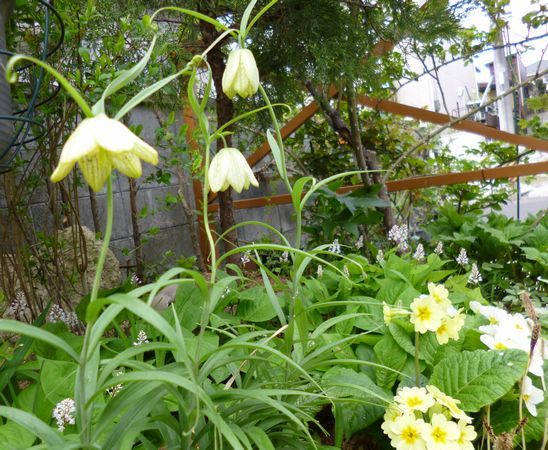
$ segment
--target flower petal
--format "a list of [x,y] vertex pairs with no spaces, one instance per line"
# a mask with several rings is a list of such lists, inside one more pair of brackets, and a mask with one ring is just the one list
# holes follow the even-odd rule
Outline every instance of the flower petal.
[[100,147],[110,152],[124,152],[132,150],[134,146],[136,137],[135,134],[119,121],[108,118],[105,114],[101,114],[90,120],[94,120],[94,128],[95,138]]
[[228,168],[229,164],[225,159],[225,153],[221,150],[215,155],[210,164],[208,174],[208,178],[209,184],[211,191],[215,193],[219,191],[223,191],[228,188],[227,175]]
[[112,170],[111,162],[107,154],[103,151],[100,150],[92,155],[89,155],[79,159],[78,163],[86,181],[95,192],[99,192],[102,188]]
[[139,157],[131,152],[126,152],[122,153],[116,153],[111,155],[111,161],[113,166],[122,173],[127,176],[133,178],[138,178],[142,175],[142,170],[141,163]]
[[158,152],[152,147],[140,138],[135,135],[135,139],[134,146],[132,152],[138,157],[149,164],[156,165],[158,164]]
[[58,182],[65,178],[71,171],[73,168],[75,164],[75,162],[63,163],[60,162],[56,168],[55,169],[50,178],[52,182]]
[[79,159],[97,150],[98,144],[96,140],[95,141],[94,122],[95,118],[87,118],[81,122],[70,136],[63,147],[58,165],[71,163],[74,164]]

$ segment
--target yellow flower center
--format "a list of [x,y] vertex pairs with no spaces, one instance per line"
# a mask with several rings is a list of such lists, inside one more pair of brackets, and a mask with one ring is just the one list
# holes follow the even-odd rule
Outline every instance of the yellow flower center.
[[407,400],[407,406],[411,407],[415,407],[423,404],[422,400],[419,397],[415,396],[413,397],[409,397]]
[[446,431],[445,431],[439,427],[435,427],[432,432],[431,435],[435,442],[438,443],[446,443],[447,441],[447,435]]
[[491,325],[496,325],[500,322],[493,316],[491,316],[490,318],[489,316],[489,321]]
[[495,345],[495,349],[498,350],[504,350],[508,348],[506,345],[501,342],[497,342]]
[[420,435],[418,431],[415,427],[414,427],[410,425],[409,426],[405,428],[402,432],[401,436],[403,440],[404,440],[406,444],[412,444],[416,442],[419,439]]
[[447,331],[447,325],[444,323],[442,323],[438,329],[437,328],[436,333],[441,334],[439,335],[446,333]]
[[528,402],[530,398],[530,395],[528,394],[523,394],[523,400],[526,402]]
[[432,313],[432,311],[426,306],[422,306],[417,309],[417,318],[421,321],[426,321],[430,320]]

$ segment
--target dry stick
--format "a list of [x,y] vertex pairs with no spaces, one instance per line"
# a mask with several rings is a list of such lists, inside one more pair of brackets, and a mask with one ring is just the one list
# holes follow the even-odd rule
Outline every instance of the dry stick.
[[[240,365],[236,372],[235,372],[227,382],[224,388],[224,390],[226,390],[230,389],[235,380],[237,375],[242,369],[245,364],[246,364],[247,360],[244,360]],[[273,334],[264,341],[264,344],[268,343],[271,340],[283,332],[283,331],[290,325],[286,324],[279,329]],[[250,357],[257,353],[259,349],[255,349],[250,353]]]
[[[531,80],[527,80],[517,85],[495,97],[481,106],[473,109],[462,117],[456,118],[439,128],[434,132],[429,134],[420,142],[413,147],[402,154],[392,165],[392,171],[400,165],[403,160],[414,153],[433,138],[441,133],[445,130],[467,119],[486,107],[511,94],[526,85],[547,74],[548,74],[548,69],[536,74]],[[391,172],[387,172],[383,177],[382,182],[385,183]]]
[[196,222],[195,212],[190,206],[186,198],[184,191],[183,186],[188,185],[187,177],[183,169],[179,166],[175,166],[175,171],[178,178],[178,196],[188,223],[194,253],[197,259],[198,268],[202,272],[206,271],[204,260],[201,250],[199,237],[195,226]]
[[142,252],[142,248],[141,231],[139,223],[139,217],[137,205],[137,197],[138,187],[135,179],[128,177],[129,188],[130,210],[133,238],[135,261],[135,273],[139,280],[144,280],[144,262]]

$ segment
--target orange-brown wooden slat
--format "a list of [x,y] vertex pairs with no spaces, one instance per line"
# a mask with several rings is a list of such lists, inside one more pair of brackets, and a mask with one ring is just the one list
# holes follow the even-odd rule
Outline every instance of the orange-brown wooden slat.
[[[510,133],[494,128],[493,128],[472,120],[467,119],[451,126],[451,128],[465,131],[483,136],[489,138],[505,142],[515,145],[520,145],[527,148],[537,150],[548,152],[548,141],[536,138],[532,136],[520,135]],[[382,111],[392,113],[397,115],[411,117],[415,119],[441,125],[445,125],[456,118],[447,115],[387,100],[381,100],[365,95],[358,95],[357,98],[358,103]]]
[[[460,184],[470,182],[533,175],[544,173],[548,173],[548,161],[533,163],[484,169],[464,172],[415,177],[408,178],[401,180],[387,181],[387,187],[389,192],[418,189],[455,184]],[[232,203],[235,209],[246,209],[278,204],[291,204],[291,198],[289,194],[282,194],[269,197],[236,200]],[[350,192],[364,186],[360,184],[341,188],[336,192],[341,193]],[[218,204],[210,204],[210,211],[218,211]]]

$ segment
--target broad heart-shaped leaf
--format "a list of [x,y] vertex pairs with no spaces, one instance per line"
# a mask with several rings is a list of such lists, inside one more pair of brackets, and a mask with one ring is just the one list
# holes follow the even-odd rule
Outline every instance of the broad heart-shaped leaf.
[[23,426],[17,423],[10,421],[0,426],[0,449],[21,450],[30,448],[36,439],[36,437],[32,434]]
[[336,402],[338,410],[336,415],[341,419],[342,423],[337,423],[336,427],[342,427],[344,434],[348,437],[371,424],[381,417],[388,403],[392,401],[392,393],[379,387],[363,372],[359,373],[351,369],[339,367],[333,367],[325,373],[322,380],[322,384],[329,395],[341,398],[348,397],[366,402],[361,404],[354,401],[348,403],[344,403],[340,401]]
[[461,408],[468,412],[475,412],[484,406],[491,404],[506,394],[524,374],[527,366],[528,356],[526,352],[519,350],[493,351],[478,350],[470,352],[467,351],[447,357],[434,367],[430,383],[434,385],[447,394],[461,401]]
[[389,389],[392,387],[398,377],[399,373],[405,366],[408,355],[395,341],[388,333],[375,345],[374,349],[376,357],[378,363],[388,367],[376,367],[376,378],[377,384],[381,387]]
[[[247,321],[256,322],[264,322],[273,319],[277,314],[266,291],[263,287],[254,287],[245,291],[240,294],[240,303],[238,307],[238,316]],[[277,298],[280,303],[282,309],[285,303],[283,297],[278,296]]]
[[44,359],[40,371],[40,383],[47,400],[55,404],[68,397],[73,398],[76,374],[78,365],[74,363],[62,361]]

